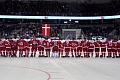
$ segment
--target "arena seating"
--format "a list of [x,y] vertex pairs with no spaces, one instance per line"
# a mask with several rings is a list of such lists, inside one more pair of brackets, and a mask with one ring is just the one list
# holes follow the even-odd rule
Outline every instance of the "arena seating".
[[0,2],[0,14],[4,14],[5,16],[5,14],[16,15],[52,15],[57,16],[55,15],[66,16],[96,16],[113,15],[120,14],[120,2],[111,1],[110,3],[99,4],[95,4],[94,2],[94,4],[82,3],[72,2],[74,3],[63,3],[56,1],[31,1],[27,2],[17,1],[3,1],[5,2]]
[[[63,3],[56,1],[30,1],[26,2],[20,1],[11,1],[5,0],[7,1],[1,1],[0,4],[0,14],[3,15],[31,15],[38,16],[36,15],[46,16],[50,15],[51,16],[86,16],[96,16],[113,15],[120,14],[120,2],[118,1],[112,1],[109,3],[99,4],[93,3],[95,4],[83,3],[73,2],[69,3],[61,2]],[[16,24],[25,23],[29,23],[33,22],[41,24],[40,20],[28,20],[4,19],[0,19],[0,21],[2,24],[6,24],[5,27],[2,25],[0,26],[2,26],[0,30],[1,30],[0,36],[4,36],[9,34],[13,35],[15,33],[11,33],[14,32],[18,33],[18,34],[14,36],[19,36],[24,35],[25,38],[26,34],[28,37],[28,34],[25,32],[31,32],[29,35],[35,35],[37,35],[35,36],[41,35],[41,26],[39,25],[39,30],[38,28],[35,28],[38,27],[36,24],[34,28],[32,28],[34,31],[31,31],[31,28],[27,28],[29,25],[25,25],[24,27]],[[87,36],[90,36],[92,34],[94,36],[105,36],[111,31],[114,29],[116,29],[116,35],[119,35],[119,23],[116,25],[116,23],[112,23],[115,21],[113,20],[104,20],[103,19],[103,23],[102,22],[102,21],[98,21],[97,24],[106,24],[114,24],[115,26],[114,28],[109,28],[109,30],[106,28],[95,28],[95,30],[87,28],[82,28],[84,32]],[[57,37],[61,35],[61,29],[59,29],[58,25],[54,25],[56,26],[51,27],[51,32],[50,36],[55,37]],[[80,25],[84,23],[85,24],[90,24],[91,21],[85,22],[79,21]],[[74,29],[74,28],[78,29],[80,27],[75,27],[75,25],[72,26],[74,27],[68,27],[68,26],[65,28],[70,29],[68,28]],[[52,24],[54,22],[54,24],[58,24],[58,21],[54,21],[49,22],[47,19],[48,23]],[[15,26],[18,27],[17,32],[14,28]],[[94,26],[94,21],[92,22],[93,26]],[[21,26],[23,30],[21,33]],[[35,33],[33,34],[32,33],[32,32]],[[43,22],[45,21],[44,19]],[[63,29],[63,26],[62,27]]]
[[[23,24],[25,25],[21,24],[22,25],[18,24],[14,25],[9,25],[5,24],[7,25],[2,25],[0,28],[0,37],[6,38],[10,36],[11,37],[17,38],[18,36],[18,38],[21,37],[26,38],[30,38],[34,36],[39,37],[43,34],[41,34],[42,32],[41,28],[43,28],[41,26],[34,24],[29,24],[31,23],[27,24]],[[61,29],[58,28],[58,26],[52,26],[50,30],[52,30],[49,32],[51,32],[50,36],[53,37],[60,37]]]
[[83,27],[82,29],[84,32],[86,36],[92,36],[90,37],[95,36],[103,36],[107,38],[108,38],[108,34],[115,28],[113,27],[98,27],[92,26],[94,27]]

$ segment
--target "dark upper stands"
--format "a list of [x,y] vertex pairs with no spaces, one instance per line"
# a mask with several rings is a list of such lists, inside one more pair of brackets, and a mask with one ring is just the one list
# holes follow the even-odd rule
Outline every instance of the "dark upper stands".
[[120,2],[111,1],[110,3],[101,4],[97,4],[79,3],[75,2],[71,3],[61,3],[57,1],[31,1],[30,3],[30,1],[26,3],[21,1],[3,1],[5,2],[0,2],[0,14],[4,14],[19,15],[49,15],[53,16],[57,15],[64,16],[96,16],[101,15],[99,16],[108,15],[113,15],[120,14]]

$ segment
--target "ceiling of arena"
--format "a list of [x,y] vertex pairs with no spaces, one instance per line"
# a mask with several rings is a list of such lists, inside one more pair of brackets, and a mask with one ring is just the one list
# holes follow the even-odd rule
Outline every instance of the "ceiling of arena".
[[[26,1],[24,2],[31,1],[53,1],[66,2],[78,2],[85,3],[83,2],[92,3],[107,3],[111,1],[112,0],[18,0],[19,1]],[[0,0],[1,1],[7,1],[5,0]],[[16,0],[12,0],[12,1],[16,1]],[[9,1],[10,0],[8,0],[8,1]]]

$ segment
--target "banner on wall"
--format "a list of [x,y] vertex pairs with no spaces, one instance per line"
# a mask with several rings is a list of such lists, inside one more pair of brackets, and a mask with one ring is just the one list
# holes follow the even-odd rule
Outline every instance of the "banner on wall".
[[50,36],[50,24],[42,24],[42,36]]

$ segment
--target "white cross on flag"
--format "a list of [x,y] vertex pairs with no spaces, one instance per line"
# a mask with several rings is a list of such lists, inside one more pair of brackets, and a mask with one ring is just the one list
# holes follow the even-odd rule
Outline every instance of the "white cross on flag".
[[42,24],[42,36],[50,36],[50,24]]

